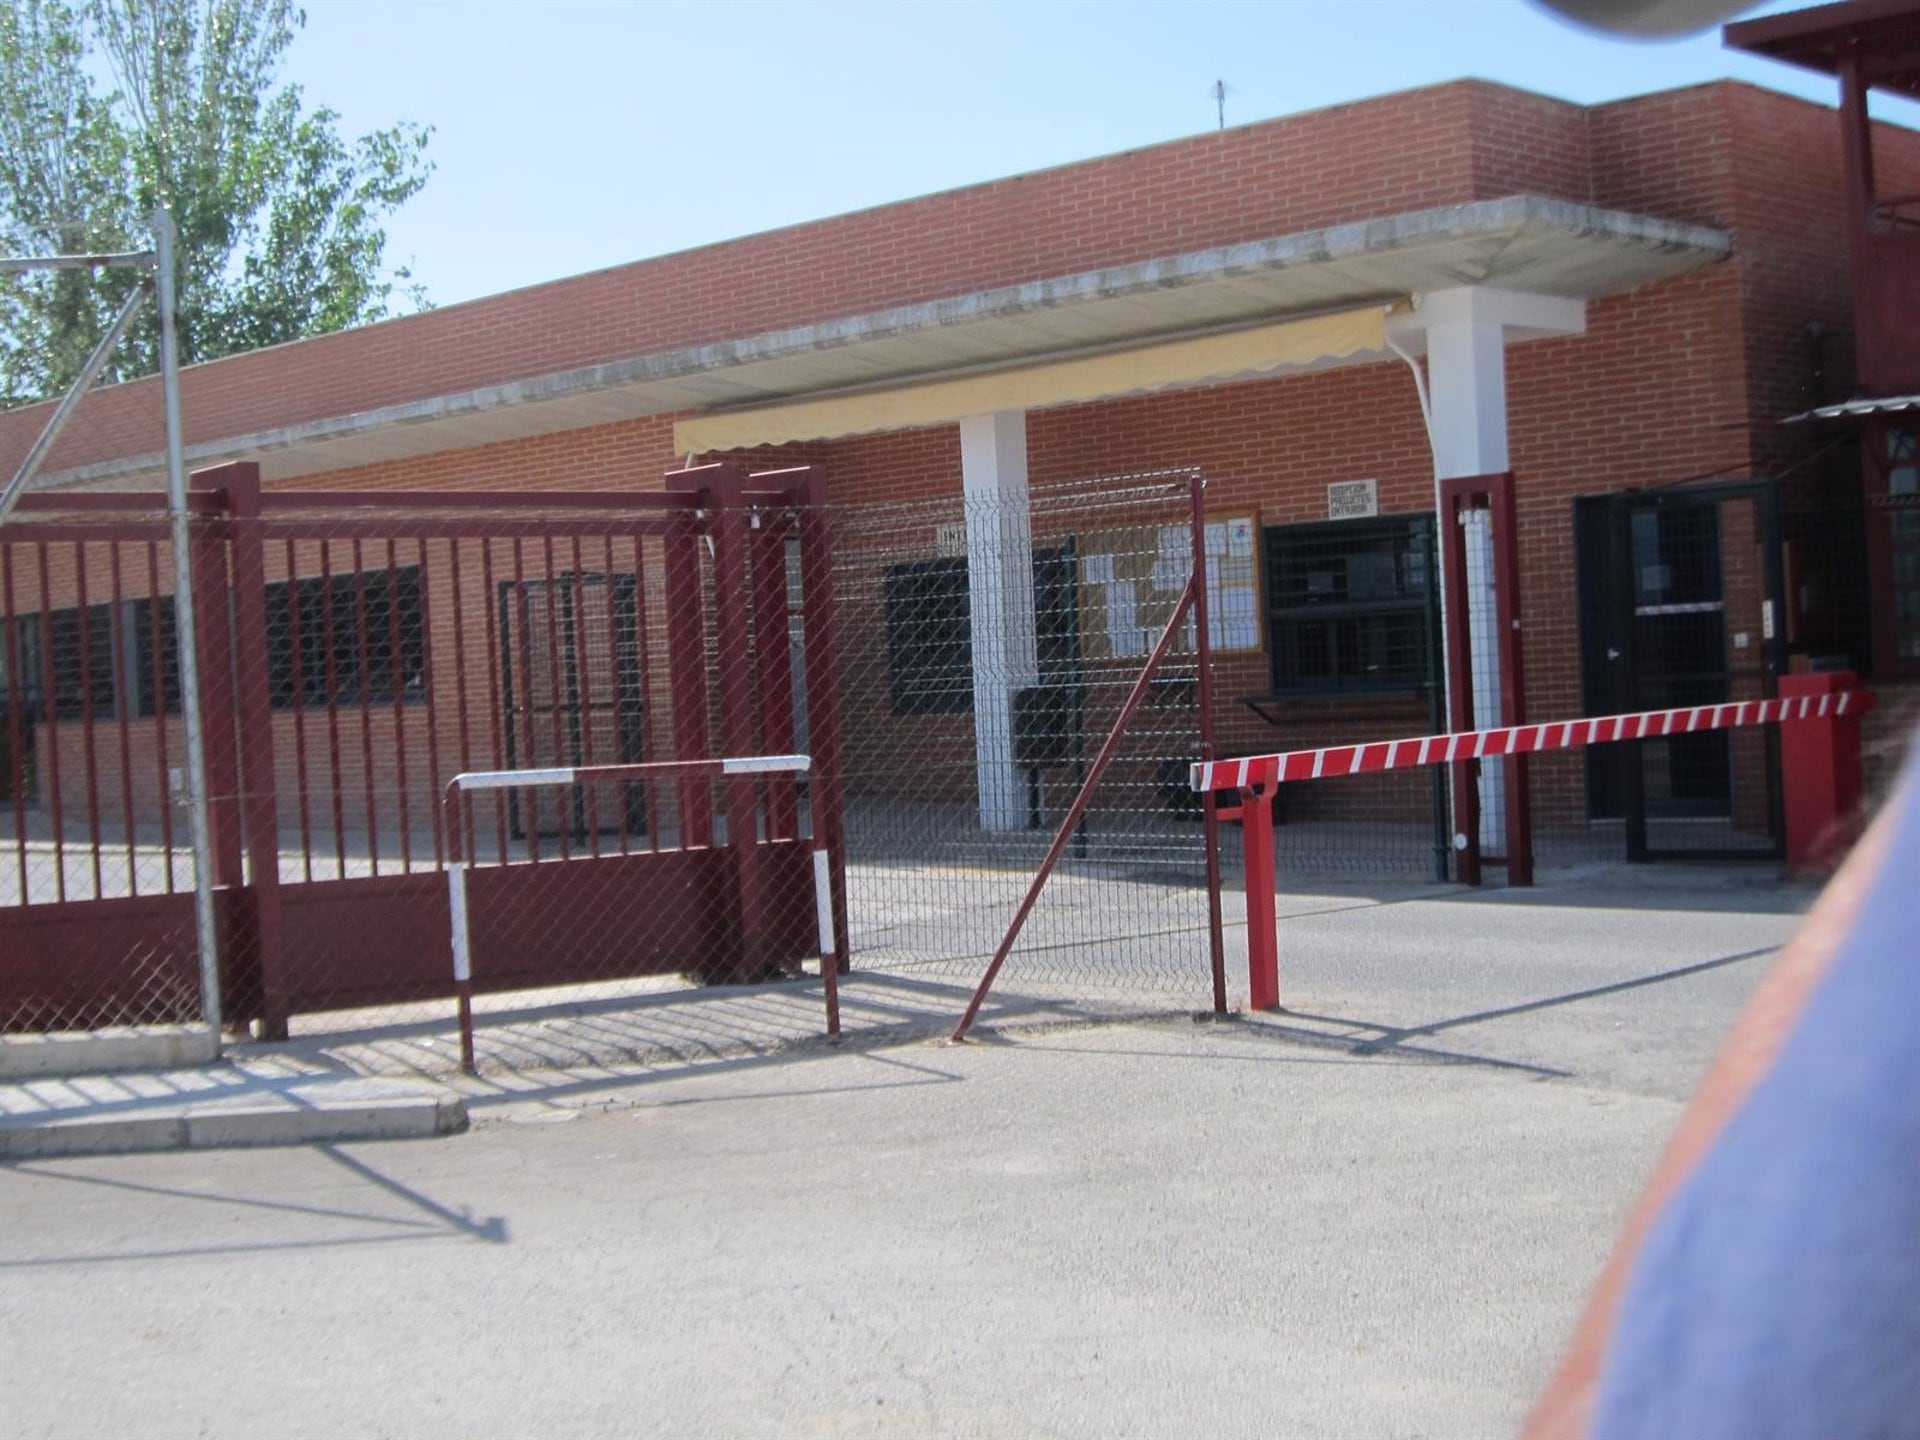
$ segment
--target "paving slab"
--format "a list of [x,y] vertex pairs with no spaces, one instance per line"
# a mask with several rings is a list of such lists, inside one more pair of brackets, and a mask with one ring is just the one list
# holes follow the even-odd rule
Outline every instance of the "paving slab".
[[221,1064],[192,1069],[73,1077],[46,1077],[0,1086],[0,1161],[155,1151],[423,1138],[459,1132],[467,1127],[466,1103],[456,1091],[416,1080],[364,1077],[268,1063],[250,1066]]

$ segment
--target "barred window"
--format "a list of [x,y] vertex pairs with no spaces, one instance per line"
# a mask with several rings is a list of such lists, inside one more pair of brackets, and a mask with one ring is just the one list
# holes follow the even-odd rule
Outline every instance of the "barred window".
[[420,566],[268,584],[265,594],[269,693],[274,709],[424,700],[426,675],[425,617]]
[[1437,577],[1432,514],[1416,514],[1267,528],[1262,533],[1267,584],[1267,615],[1274,693],[1298,695],[1420,691],[1433,682],[1433,615]]

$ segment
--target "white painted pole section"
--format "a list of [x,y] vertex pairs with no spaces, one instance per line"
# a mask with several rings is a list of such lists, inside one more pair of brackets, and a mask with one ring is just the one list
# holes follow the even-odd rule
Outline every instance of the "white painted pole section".
[[838,963],[835,945],[828,852],[823,846],[812,850],[812,859],[820,958],[824,967]]
[[960,438],[967,539],[978,806],[982,828],[1001,833],[1023,829],[1027,818],[1025,774],[1014,763],[1012,711],[1014,693],[1038,680],[1025,412],[1000,412],[960,420]]
[[470,946],[468,921],[467,886],[467,867],[464,861],[450,866],[447,871],[451,920],[451,942],[454,978],[458,983],[471,980]]
[[762,774],[803,773],[811,768],[811,757],[804,754],[728,758],[722,761],[723,775]]
[[481,790],[574,784],[577,771],[569,766],[515,771],[469,772],[456,775],[450,783],[462,790]]

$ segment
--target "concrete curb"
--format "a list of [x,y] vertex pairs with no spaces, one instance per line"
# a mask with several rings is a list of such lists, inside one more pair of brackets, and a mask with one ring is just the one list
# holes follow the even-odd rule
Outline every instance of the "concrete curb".
[[168,1027],[42,1035],[0,1036],[0,1082],[30,1078],[178,1069],[213,1063],[217,1053],[216,1035],[204,1027]]
[[272,1146],[424,1138],[457,1133],[469,1126],[464,1099],[451,1089],[408,1082],[362,1078],[312,1077],[262,1079],[237,1072],[225,1089],[205,1089],[180,1097],[52,1104],[36,1110],[21,1110],[21,1093],[39,1087],[13,1087],[7,1114],[0,1114],[0,1161],[172,1150]]

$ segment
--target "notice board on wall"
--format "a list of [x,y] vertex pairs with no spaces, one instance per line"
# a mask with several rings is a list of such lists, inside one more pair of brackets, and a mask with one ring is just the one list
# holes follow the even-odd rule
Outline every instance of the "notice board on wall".
[[[1173,612],[1192,568],[1192,532],[1185,523],[1084,534],[1079,539],[1082,631],[1088,659],[1145,659]],[[1209,520],[1204,528],[1210,643],[1216,653],[1254,652],[1263,649],[1258,513],[1249,511]],[[1190,616],[1183,639],[1175,641],[1176,650],[1192,650],[1195,630]]]

